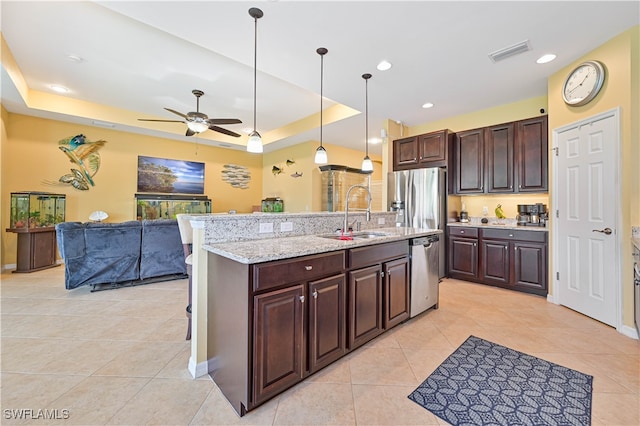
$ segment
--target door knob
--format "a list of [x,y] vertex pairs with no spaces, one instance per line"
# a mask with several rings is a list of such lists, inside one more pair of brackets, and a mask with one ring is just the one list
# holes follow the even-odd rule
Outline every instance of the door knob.
[[591,231],[594,232],[598,232],[603,233],[607,235],[608,235],[612,234],[612,230],[608,227],[601,230],[597,230],[595,229]]

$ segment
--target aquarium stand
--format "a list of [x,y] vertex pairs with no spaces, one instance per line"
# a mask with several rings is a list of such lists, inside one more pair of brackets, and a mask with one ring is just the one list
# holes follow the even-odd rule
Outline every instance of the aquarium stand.
[[17,234],[17,268],[12,272],[21,273],[27,273],[59,266],[56,262],[56,236],[55,227],[42,227],[40,228],[8,228],[7,232],[13,232]]

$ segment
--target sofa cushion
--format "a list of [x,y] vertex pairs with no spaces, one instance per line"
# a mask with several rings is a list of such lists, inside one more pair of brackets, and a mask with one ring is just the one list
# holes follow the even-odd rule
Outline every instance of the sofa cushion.
[[140,269],[140,277],[142,280],[165,275],[187,274],[186,266],[183,247],[180,236],[177,220],[173,219],[161,219],[157,220],[142,220],[142,235]]

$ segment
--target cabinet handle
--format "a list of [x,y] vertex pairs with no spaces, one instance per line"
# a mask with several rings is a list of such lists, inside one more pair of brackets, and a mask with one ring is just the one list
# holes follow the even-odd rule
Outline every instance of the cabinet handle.
[[513,237],[513,234],[509,234],[509,237]]
[[301,303],[304,303],[305,299],[305,296],[303,295],[298,297],[300,298],[299,299]]
[[473,243],[474,248],[476,245],[476,243]]
[[306,265],[308,266],[305,266],[305,270],[310,271],[314,268],[310,265]]
[[460,233],[463,234],[466,232],[463,230],[461,230]]
[[315,298],[313,299],[317,299],[318,294],[316,289],[315,291],[314,289],[314,293],[313,291],[312,296]]
[[513,186],[511,185],[510,184],[509,189],[513,189]]

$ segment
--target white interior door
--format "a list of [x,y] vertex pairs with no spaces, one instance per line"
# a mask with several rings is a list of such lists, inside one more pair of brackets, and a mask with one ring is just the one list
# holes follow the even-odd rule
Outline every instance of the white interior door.
[[559,303],[609,325],[617,327],[619,320],[619,301],[620,287],[617,225],[619,205],[618,159],[619,133],[619,118],[616,110],[554,132],[557,165],[554,189],[557,209],[554,231],[558,253],[556,260],[558,299]]

